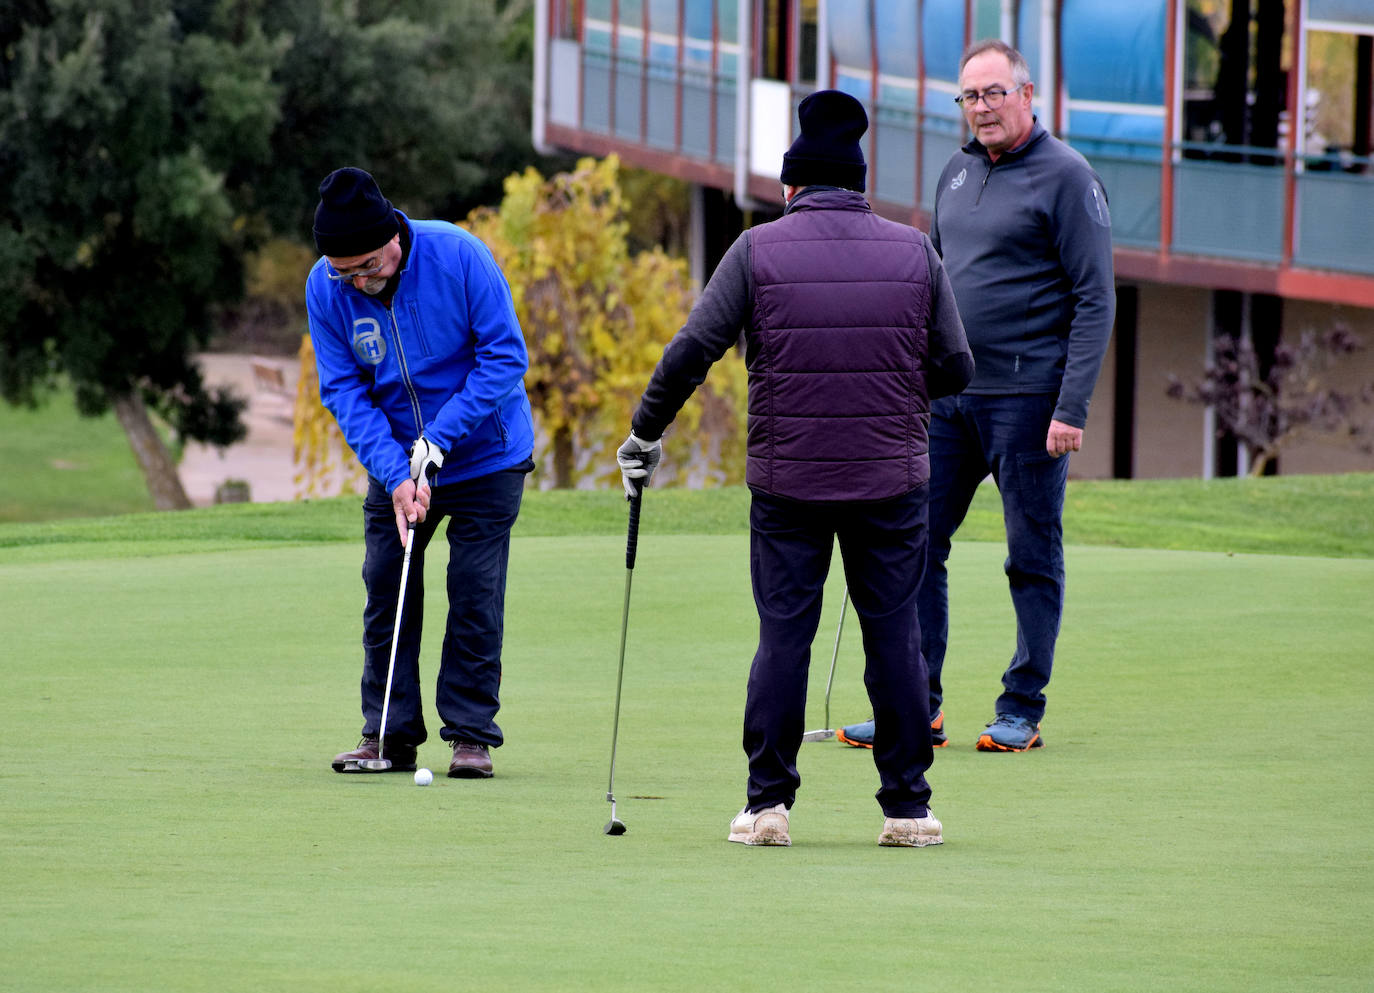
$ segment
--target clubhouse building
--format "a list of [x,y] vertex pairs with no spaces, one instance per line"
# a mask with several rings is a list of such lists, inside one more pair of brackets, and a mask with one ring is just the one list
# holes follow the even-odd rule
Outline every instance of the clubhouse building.
[[[1200,377],[1215,335],[1246,336],[1264,361],[1278,343],[1343,324],[1367,345],[1326,374],[1340,388],[1374,382],[1374,168],[1370,147],[1374,83],[1374,0],[703,0],[536,0],[534,135],[538,147],[600,156],[616,152],[625,163],[688,181],[693,191],[691,252],[694,276],[703,281],[738,232],[781,212],[779,166],[796,128],[795,107],[808,92],[833,86],[859,98],[868,109],[868,197],[879,214],[928,230],[936,180],[949,156],[968,138],[955,98],[959,55],[971,40],[998,36],[1024,52],[1031,66],[1037,116],[1048,129],[1081,151],[1104,179],[1114,224],[1117,324],[1073,471],[1077,478],[1213,477],[1245,473],[1246,453],[1232,438],[1218,438],[1209,410],[1166,396],[1170,373],[1190,382]],[[1374,471],[1374,458],[1332,436],[1314,434],[1283,450],[1276,469],[1284,473]]]

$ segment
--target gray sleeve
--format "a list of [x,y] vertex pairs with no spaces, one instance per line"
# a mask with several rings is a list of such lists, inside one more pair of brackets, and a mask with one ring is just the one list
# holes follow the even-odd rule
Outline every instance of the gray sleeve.
[[927,240],[926,249],[931,279],[931,311],[928,329],[928,363],[927,388],[930,399],[959,393],[966,387],[974,372],[974,361],[949,280],[933,243]]
[[1086,168],[1068,172],[1059,190],[1054,219],[1054,241],[1069,284],[1073,307],[1063,379],[1053,418],[1081,429],[1086,423],[1088,407],[1110,339],[1115,315],[1115,291],[1110,218],[1105,190],[1095,172]]
[[683,327],[666,346],[632,419],[634,434],[647,441],[659,439],[686,401],[705,378],[710,366],[720,359],[738,340],[752,302],[749,261],[749,233],[746,229],[732,244],[712,275]]

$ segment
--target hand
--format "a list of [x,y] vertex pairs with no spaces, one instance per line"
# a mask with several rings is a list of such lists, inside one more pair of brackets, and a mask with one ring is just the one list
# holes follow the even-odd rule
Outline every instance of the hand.
[[1080,451],[1083,433],[1082,429],[1074,427],[1056,420],[1052,420],[1048,431],[1046,445],[1047,450],[1050,455],[1057,458],[1072,451]]
[[419,486],[429,486],[431,477],[442,467],[446,453],[423,435],[412,444],[410,451],[410,469],[411,479]]
[[392,498],[398,532],[401,543],[405,544],[409,527],[425,521],[430,501],[430,487],[417,488],[413,480],[404,480],[392,493]]
[[648,486],[662,455],[662,440],[644,441],[631,432],[628,438],[617,451],[617,461],[622,472],[622,482],[628,499],[632,499],[640,493],[643,487]]

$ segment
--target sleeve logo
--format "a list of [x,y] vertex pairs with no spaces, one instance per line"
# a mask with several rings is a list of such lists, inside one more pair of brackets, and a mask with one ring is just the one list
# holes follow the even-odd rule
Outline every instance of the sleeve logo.
[[1097,224],[1106,228],[1111,228],[1111,221],[1105,193],[1096,183],[1091,183],[1084,199],[1084,207],[1090,218]]

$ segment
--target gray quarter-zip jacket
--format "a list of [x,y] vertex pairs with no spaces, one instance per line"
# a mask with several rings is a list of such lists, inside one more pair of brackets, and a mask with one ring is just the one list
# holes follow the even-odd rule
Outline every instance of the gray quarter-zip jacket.
[[1049,134],[1037,121],[1026,144],[1000,155],[995,164],[979,141],[971,141],[951,158],[938,182],[930,236],[944,263],[975,360],[975,372],[966,394],[1058,394],[1054,419],[1082,429],[1112,329],[1115,303],[1110,217],[1103,183],[1082,155]]

